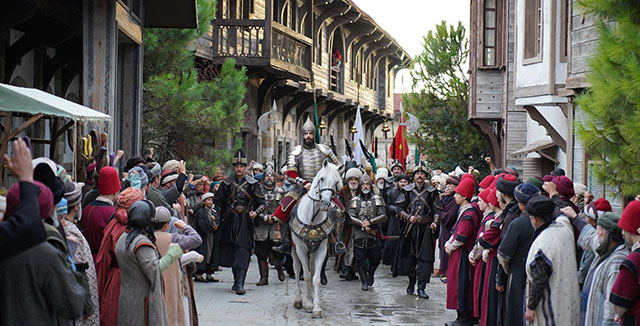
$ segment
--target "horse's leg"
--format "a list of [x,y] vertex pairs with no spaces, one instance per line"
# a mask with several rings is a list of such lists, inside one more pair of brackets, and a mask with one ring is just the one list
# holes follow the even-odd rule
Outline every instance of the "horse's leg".
[[294,304],[294,308],[301,309],[303,305],[301,294],[301,286],[299,278],[300,274],[300,260],[297,253],[297,249],[301,246],[297,241],[297,237],[292,237],[292,240],[295,245],[293,250],[291,251],[291,255],[293,259],[293,267],[295,275],[296,286]]
[[314,255],[314,266],[313,285],[314,289],[313,302],[313,318],[322,318],[322,311],[320,307],[320,298],[319,294],[321,281],[321,273],[327,253],[328,240],[326,239],[322,241],[322,242],[317,251]]
[[[307,285],[307,290],[306,297],[311,301],[309,285],[311,282],[312,272],[309,267],[308,249],[304,242],[300,240],[301,244],[296,244],[296,252],[301,265],[302,265],[302,270],[305,282]],[[299,281],[299,275],[296,275],[298,283]],[[310,306],[310,304],[308,305],[305,304],[304,306]]]

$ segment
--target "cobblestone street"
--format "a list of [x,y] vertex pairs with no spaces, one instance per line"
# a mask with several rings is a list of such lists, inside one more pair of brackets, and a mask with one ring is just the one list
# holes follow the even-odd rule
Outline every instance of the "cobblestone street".
[[196,283],[195,288],[200,324],[204,326],[213,325],[432,325],[444,325],[444,322],[455,319],[455,312],[445,309],[446,286],[435,276],[427,286],[427,292],[430,296],[430,300],[417,300],[416,296],[406,295],[405,290],[407,283],[406,277],[391,278],[389,266],[381,265],[376,274],[374,287],[368,292],[360,291],[360,281],[343,281],[329,266],[333,266],[333,258],[329,261],[327,272],[328,284],[321,289],[321,307],[323,311],[323,319],[311,319],[311,313],[293,308],[295,280],[289,278],[284,282],[278,282],[275,269],[270,269],[269,285],[261,287],[254,286],[260,277],[254,256],[247,276],[246,285],[247,295],[239,296],[231,291],[232,279],[231,269],[226,268],[216,274],[216,278],[220,279],[220,283]]

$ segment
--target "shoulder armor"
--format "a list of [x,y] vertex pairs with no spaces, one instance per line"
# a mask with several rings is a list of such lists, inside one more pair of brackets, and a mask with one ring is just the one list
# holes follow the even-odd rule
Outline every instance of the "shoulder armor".
[[359,208],[358,207],[359,198],[357,196],[353,198],[349,201],[349,208],[355,209]]
[[247,183],[251,184],[255,184],[259,182],[251,176],[250,175],[246,175],[245,177],[247,181]]
[[328,155],[332,152],[330,148],[322,144],[316,144],[316,145],[321,152],[326,155]]
[[408,191],[410,191],[414,189],[415,187],[415,183],[412,183],[408,185],[404,187],[403,186],[403,190]]
[[381,196],[374,194],[373,197],[374,202],[376,206],[385,206],[385,204],[383,198]]
[[229,177],[225,178],[222,182],[227,185],[231,185],[233,182],[233,181],[232,177]]
[[295,146],[294,148],[290,154],[291,155],[296,156],[301,154],[302,152],[302,146],[300,145]]
[[285,192],[284,188],[277,186],[275,186],[274,191],[278,193],[286,193],[286,190]]
[[431,185],[432,184],[427,183],[426,186],[428,192],[433,192],[437,190],[436,188]]

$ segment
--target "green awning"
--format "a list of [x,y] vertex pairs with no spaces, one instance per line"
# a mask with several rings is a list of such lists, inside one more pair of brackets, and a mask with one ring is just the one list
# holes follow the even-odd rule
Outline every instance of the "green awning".
[[41,113],[48,116],[63,117],[78,121],[98,121],[111,120],[111,116],[97,111],[38,89],[19,87],[0,83],[0,111],[13,112],[19,112],[34,115]]

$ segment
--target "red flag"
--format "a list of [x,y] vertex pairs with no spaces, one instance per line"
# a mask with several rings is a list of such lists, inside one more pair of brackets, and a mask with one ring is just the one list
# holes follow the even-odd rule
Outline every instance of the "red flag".
[[406,124],[403,117],[401,115],[401,121],[399,125],[393,142],[390,148],[390,152],[392,153],[392,159],[400,161],[404,170],[406,158],[409,152],[408,148],[408,144],[404,134],[406,131]]

